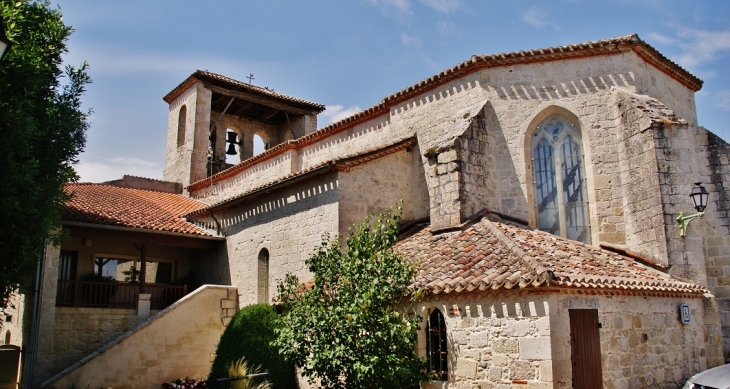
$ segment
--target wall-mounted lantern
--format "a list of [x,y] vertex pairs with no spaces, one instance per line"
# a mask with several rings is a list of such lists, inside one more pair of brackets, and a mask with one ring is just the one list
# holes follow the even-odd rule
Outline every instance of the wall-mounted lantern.
[[0,17],[0,62],[4,56],[6,52],[8,52],[11,46],[12,46],[12,42],[9,40],[5,34],[4,26],[4,22],[1,16]]
[[707,205],[709,194],[705,188],[698,182],[694,186],[690,195],[689,195],[693,202],[694,206],[698,213],[692,215],[684,216],[682,212],[680,212],[676,219],[680,226],[680,235],[682,238],[686,237],[689,223],[696,218],[702,218],[704,215],[704,211]]

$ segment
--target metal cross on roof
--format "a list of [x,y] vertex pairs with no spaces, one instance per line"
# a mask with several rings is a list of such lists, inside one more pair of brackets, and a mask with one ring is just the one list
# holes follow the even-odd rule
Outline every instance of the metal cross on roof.
[[249,73],[251,74],[247,77],[245,77],[249,79],[249,85],[251,85],[251,81],[254,80],[254,75],[253,73]]

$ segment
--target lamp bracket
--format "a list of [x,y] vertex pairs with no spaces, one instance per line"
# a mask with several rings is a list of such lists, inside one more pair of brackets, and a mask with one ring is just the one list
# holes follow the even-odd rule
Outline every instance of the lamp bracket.
[[705,213],[703,212],[698,212],[698,213],[686,216],[681,212],[678,215],[675,220],[677,221],[680,226],[680,237],[685,238],[687,235],[687,229],[691,221],[697,218],[702,218]]

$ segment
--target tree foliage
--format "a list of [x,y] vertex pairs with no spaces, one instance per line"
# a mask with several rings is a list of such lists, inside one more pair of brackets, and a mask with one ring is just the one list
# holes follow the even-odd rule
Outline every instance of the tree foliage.
[[69,67],[62,69],[62,54],[67,53],[66,42],[73,28],[64,24],[59,10],[50,8],[48,1],[13,0],[0,0],[0,12],[4,20],[6,34],[14,44],[0,62],[0,181],[3,185],[0,197],[0,308],[7,305],[9,296],[32,271],[47,242],[58,243],[59,235],[56,229],[61,219],[61,205],[68,197],[63,188],[66,183],[77,180],[77,176],[72,166],[85,145],[85,132],[88,127],[87,117],[91,113],[82,111],[80,98],[90,80],[85,62],[80,68]]
[[416,357],[416,346],[420,317],[409,314],[408,304],[418,294],[408,288],[415,274],[415,266],[392,248],[397,238],[401,210],[399,205],[396,211],[390,210],[383,212],[373,221],[370,216],[351,230],[344,249],[338,239],[331,240],[325,235],[320,246],[305,263],[314,276],[313,285],[303,285],[291,274],[279,286],[279,300],[287,311],[276,342],[285,354],[309,380],[325,388],[412,388],[427,379],[425,359]]
[[243,358],[252,367],[258,367],[269,370],[274,388],[296,388],[296,376],[293,364],[286,361],[277,348],[269,344],[276,338],[275,328],[280,325],[279,316],[269,304],[255,304],[243,308],[235,315],[222,334],[217,348],[210,375],[219,378],[227,376],[230,366],[236,364]]

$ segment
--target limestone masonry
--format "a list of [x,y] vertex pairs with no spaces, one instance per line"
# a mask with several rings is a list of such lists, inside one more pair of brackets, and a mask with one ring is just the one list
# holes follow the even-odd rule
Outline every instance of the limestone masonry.
[[[188,226],[175,231],[162,225],[157,207],[132,204],[122,213],[140,215],[136,225],[108,210],[119,205],[95,208],[80,195],[73,199],[62,227],[70,231],[70,242],[47,250],[39,337],[43,339],[35,365],[37,382],[49,387],[96,385],[125,387],[104,374],[153,375],[158,386],[167,362],[145,368],[127,360],[131,341],[156,342],[155,330],[180,346],[175,355],[187,353],[186,341],[211,352],[183,330],[154,324],[191,310],[201,317],[201,337],[210,341],[239,307],[274,299],[277,283],[289,272],[306,281],[312,277],[304,263],[325,235],[345,235],[352,224],[403,200],[403,232],[396,248],[419,265],[414,285],[426,291],[425,300],[407,308],[424,318],[417,348],[441,379],[424,384],[423,388],[678,388],[695,372],[721,364],[730,356],[730,199],[728,188],[730,145],[697,124],[694,94],[703,83],[634,35],[592,42],[523,52],[477,56],[385,98],[375,106],[318,130],[317,116],[325,106],[205,71],[196,71],[163,98],[169,106],[164,182],[132,177],[96,186],[101,193],[118,193],[121,201],[146,188],[144,201],[171,204],[170,196],[195,203],[165,209]],[[158,298],[155,291],[177,281],[191,288],[206,284],[227,286],[220,290],[210,285],[161,310],[144,311],[141,298],[127,309],[59,304],[65,264],[74,262],[73,281],[109,263],[148,269],[137,293]],[[689,193],[697,181],[711,193],[704,217],[693,221],[685,238],[680,237],[676,215],[694,213]],[[264,144],[264,151],[254,156],[254,136]],[[682,308],[689,313],[688,323],[679,315]],[[78,211],[96,218],[81,220]]]

